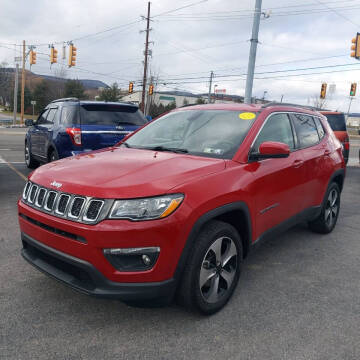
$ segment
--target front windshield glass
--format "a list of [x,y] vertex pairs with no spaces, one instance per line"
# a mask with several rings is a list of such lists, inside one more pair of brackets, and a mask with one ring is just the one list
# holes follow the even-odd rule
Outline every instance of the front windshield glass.
[[213,110],[185,110],[171,113],[160,118],[147,126],[129,138],[124,146],[136,148],[179,152],[202,156],[229,159],[233,157],[246,135],[256,117],[256,113],[243,112],[239,111]]

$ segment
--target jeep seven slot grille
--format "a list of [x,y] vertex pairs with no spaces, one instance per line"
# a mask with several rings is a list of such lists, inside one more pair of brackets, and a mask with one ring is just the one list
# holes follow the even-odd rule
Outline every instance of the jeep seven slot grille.
[[35,208],[40,211],[58,217],[65,218],[69,220],[83,223],[94,224],[104,219],[106,214],[110,207],[112,202],[111,200],[104,200],[75,195],[41,187],[28,181],[22,195],[22,201],[28,205]]

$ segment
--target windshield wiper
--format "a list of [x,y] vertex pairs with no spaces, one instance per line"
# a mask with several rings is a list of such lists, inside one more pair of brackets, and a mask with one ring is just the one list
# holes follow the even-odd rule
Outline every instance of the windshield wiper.
[[131,147],[127,142],[124,142],[119,145],[123,145],[128,148],[132,148]]
[[144,147],[144,149],[156,151],[168,151],[176,153],[188,153],[188,151],[187,149],[179,148],[175,148],[160,146],[156,146],[152,147]]

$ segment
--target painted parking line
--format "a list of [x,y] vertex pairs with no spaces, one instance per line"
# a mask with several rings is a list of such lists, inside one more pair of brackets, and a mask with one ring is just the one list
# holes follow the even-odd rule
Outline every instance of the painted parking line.
[[19,176],[24,180],[27,181],[27,177],[24,175],[13,166],[12,163],[7,162],[7,161],[0,156],[0,164],[4,164],[8,166],[11,169]]

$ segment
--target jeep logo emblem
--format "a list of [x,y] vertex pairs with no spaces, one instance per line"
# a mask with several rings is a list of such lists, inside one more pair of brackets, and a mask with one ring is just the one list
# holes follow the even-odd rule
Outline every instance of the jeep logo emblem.
[[62,184],[55,181],[53,181],[50,185],[59,189],[61,186],[62,188]]

